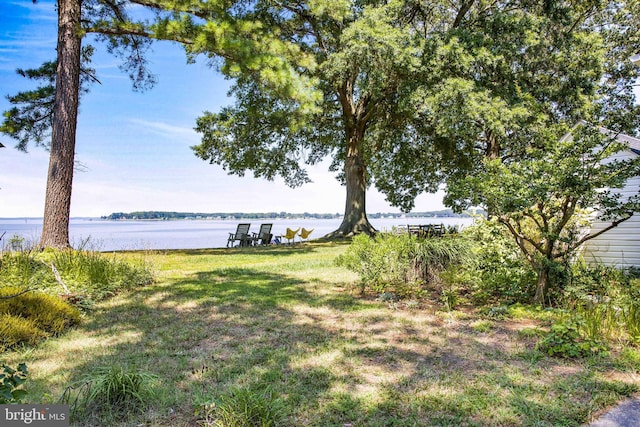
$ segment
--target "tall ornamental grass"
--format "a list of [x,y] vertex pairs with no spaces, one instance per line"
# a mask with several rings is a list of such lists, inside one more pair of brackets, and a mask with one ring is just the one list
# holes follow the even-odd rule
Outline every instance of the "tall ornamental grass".
[[[69,250],[48,250],[41,252],[32,250],[4,252],[0,259],[0,286],[12,286],[24,289],[35,289],[51,294],[73,293],[82,295],[91,301],[98,301],[112,296],[120,292],[149,284],[153,281],[153,274],[149,265],[141,258],[129,258],[117,257],[113,254],[107,254],[91,251],[67,249]],[[65,289],[57,278],[54,271],[58,272]]]
[[48,337],[60,335],[67,329],[80,322],[81,314],[79,309],[90,309],[94,301],[102,300],[118,293],[151,283],[154,277],[149,266],[142,259],[132,259],[88,251],[72,250],[48,250],[43,252],[27,249],[3,252],[0,257],[0,351],[24,345],[34,345]]
[[444,280],[448,276],[444,273],[449,269],[472,261],[473,257],[472,245],[468,240],[459,236],[449,236],[442,238],[431,238],[423,239],[404,233],[391,233],[379,233],[373,238],[363,234],[355,237],[347,251],[337,259],[337,263],[359,274],[361,279],[360,284],[360,292],[370,290],[378,294],[393,293],[400,297],[419,297],[426,291],[443,291]]
[[572,267],[570,278],[563,292],[562,304],[576,321],[581,335],[587,339],[600,340],[605,342],[620,341],[636,344],[640,344],[640,281],[637,277],[637,273],[600,264],[588,264],[579,259]]

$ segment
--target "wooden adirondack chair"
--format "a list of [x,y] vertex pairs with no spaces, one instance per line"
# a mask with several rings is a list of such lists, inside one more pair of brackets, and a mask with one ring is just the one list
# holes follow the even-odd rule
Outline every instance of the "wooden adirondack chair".
[[254,232],[252,238],[251,238],[253,245],[266,245],[270,244],[273,235],[271,234],[272,224],[261,224],[259,232],[257,233]]
[[238,225],[235,233],[229,233],[227,244],[227,248],[233,246],[235,241],[239,241],[239,246],[247,246],[251,244],[249,233],[250,223],[242,223]]

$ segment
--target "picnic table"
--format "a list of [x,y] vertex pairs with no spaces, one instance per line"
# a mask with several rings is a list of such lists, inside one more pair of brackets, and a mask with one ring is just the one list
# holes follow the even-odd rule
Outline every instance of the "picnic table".
[[423,224],[419,225],[407,225],[406,229],[409,234],[424,238],[433,237],[442,237],[445,233],[445,228],[443,224]]

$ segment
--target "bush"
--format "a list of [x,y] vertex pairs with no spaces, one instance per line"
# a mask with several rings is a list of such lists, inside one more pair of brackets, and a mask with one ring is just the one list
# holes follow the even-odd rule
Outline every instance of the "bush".
[[[27,319],[33,322],[35,326],[49,334],[54,335],[60,334],[66,329],[80,322],[81,316],[79,310],[57,297],[45,294],[33,292],[29,292],[10,298],[4,299],[0,299],[0,312],[9,314]],[[18,293],[20,289],[14,288],[2,288],[0,291],[0,296],[14,295]]]
[[373,239],[363,234],[355,237],[347,251],[337,259],[337,263],[359,274],[361,279],[361,292],[370,289],[377,294],[394,293],[402,297],[419,296],[423,290],[429,286],[433,289],[441,290],[443,271],[453,265],[460,265],[472,258],[471,244],[465,239],[451,236],[446,238],[420,239],[407,234],[385,233],[378,233]]
[[464,230],[462,234],[468,239],[475,243],[474,250],[477,264],[470,266],[466,274],[472,287],[473,296],[479,303],[498,302],[507,304],[522,303],[529,303],[535,292],[536,276],[530,265],[523,259],[520,251],[512,237],[506,234],[504,229],[495,223],[481,220]]
[[86,294],[96,301],[103,300],[120,292],[129,290],[149,284],[153,281],[153,275],[147,265],[141,260],[132,260],[126,261],[119,259],[115,255],[107,255],[100,252],[72,250],[56,250],[44,255],[49,263],[53,263],[60,273],[63,280],[68,287],[73,289],[74,293]]
[[385,233],[380,233],[374,238],[362,234],[355,236],[346,253],[337,258],[337,263],[359,274],[361,279],[361,292],[367,287],[377,293],[383,293],[389,291],[396,291],[406,287],[411,280],[408,276],[410,254],[415,243],[415,238],[410,237],[404,238]]
[[45,289],[56,285],[55,279],[49,267],[45,266],[37,258],[38,253],[31,251],[14,251],[12,252],[3,252],[0,261],[0,282],[5,286],[12,286],[25,289]]
[[58,282],[52,270],[52,264],[56,268],[68,289],[76,295],[80,294],[84,296],[81,300],[85,302],[102,300],[120,292],[132,289],[139,286],[147,285],[153,281],[153,275],[150,269],[143,260],[124,260],[112,255],[108,255],[96,252],[73,250],[48,250],[43,252],[26,251],[22,252],[5,252],[0,260],[0,283],[9,286],[14,286],[24,289],[37,289],[52,294],[59,294],[64,291]]
[[81,314],[76,308],[56,297],[32,291],[20,294],[20,289],[11,287],[0,288],[0,297],[16,295],[12,297],[0,299],[0,346],[6,349],[22,344],[34,345],[47,336],[58,335],[65,331],[66,329],[79,323],[81,319]]
[[633,279],[632,273],[609,266],[598,264],[587,264],[580,260],[573,265],[570,278],[564,290],[562,301],[565,307],[571,311],[579,321],[584,335],[593,338],[611,340],[615,338],[625,338],[634,343],[640,342],[640,281]]

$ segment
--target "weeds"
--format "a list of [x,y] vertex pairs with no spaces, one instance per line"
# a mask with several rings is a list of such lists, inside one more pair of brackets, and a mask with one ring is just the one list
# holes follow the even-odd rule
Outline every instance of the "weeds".
[[157,376],[132,368],[120,366],[98,367],[88,374],[78,383],[86,386],[77,388],[85,392],[78,401],[78,415],[87,414],[107,414],[117,419],[121,419],[138,412],[148,404],[154,397],[154,384],[157,380]]
[[285,417],[284,405],[280,398],[268,387],[261,390],[255,390],[248,388],[242,388],[234,387],[211,402],[200,405],[196,413],[206,426],[229,427],[271,427],[281,425]]

